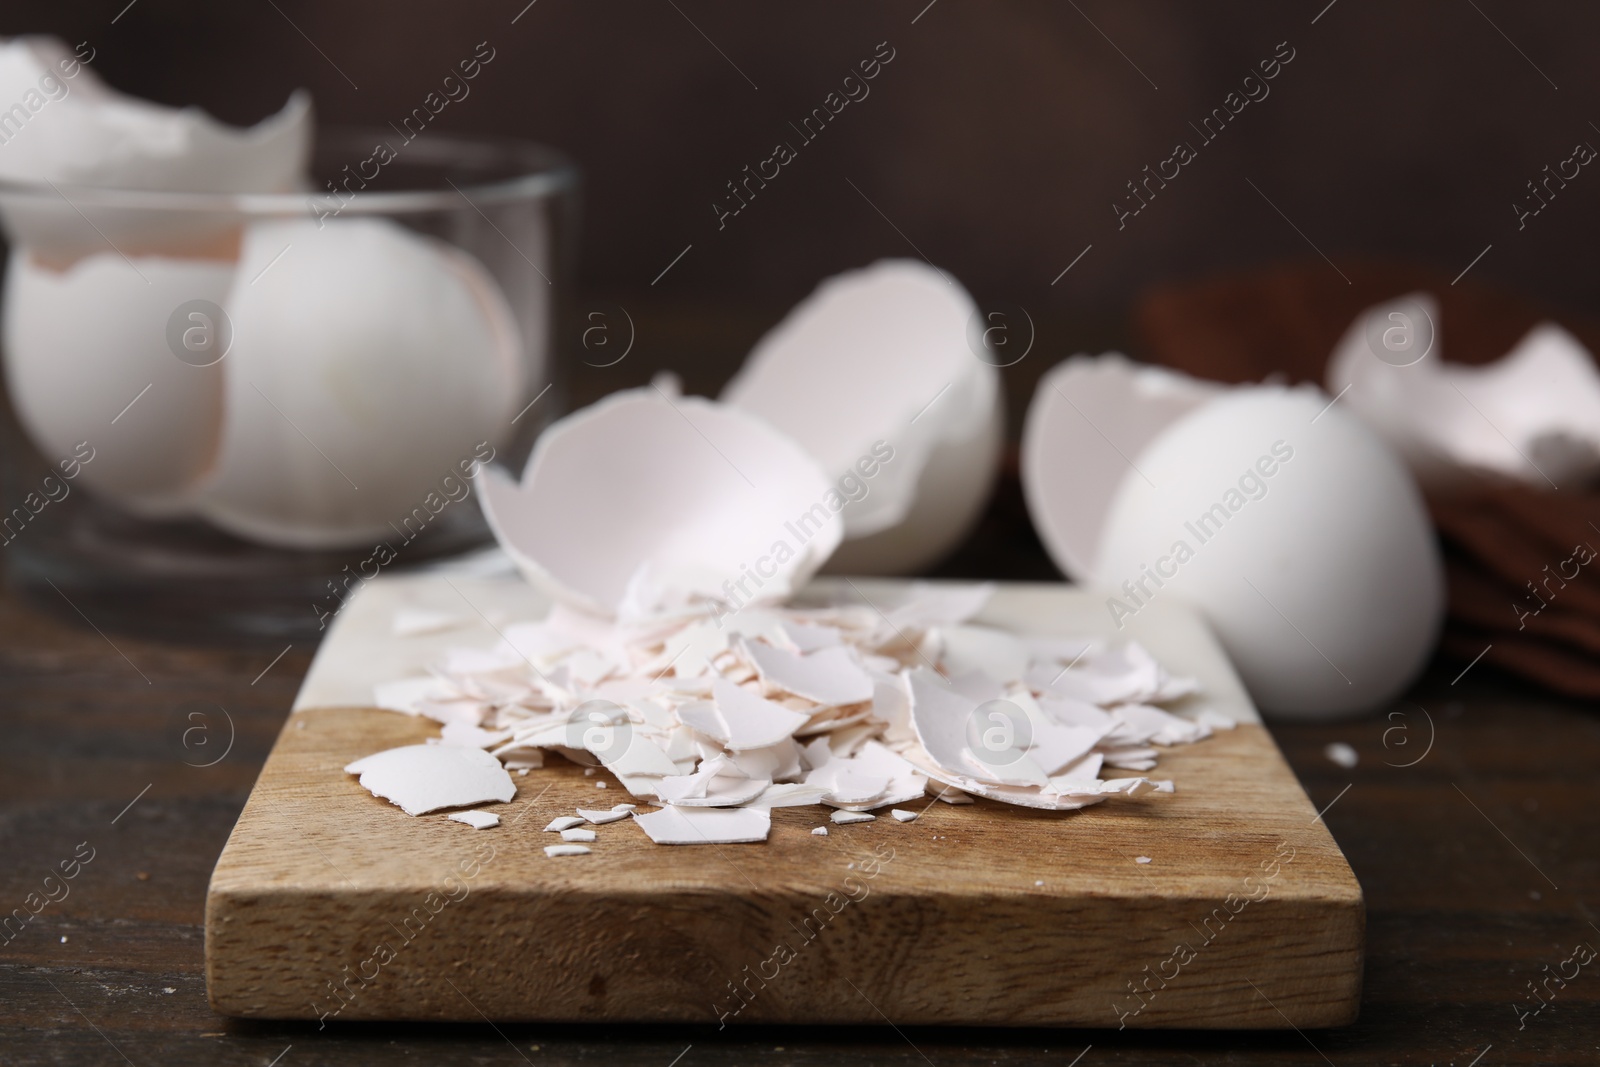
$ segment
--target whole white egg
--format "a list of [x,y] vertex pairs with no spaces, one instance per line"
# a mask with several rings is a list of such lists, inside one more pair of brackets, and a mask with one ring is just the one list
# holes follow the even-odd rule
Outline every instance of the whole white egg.
[[222,302],[235,274],[232,262],[141,257],[131,262],[112,252],[90,256],[59,272],[39,264],[26,248],[11,252],[5,281],[3,331],[5,376],[13,407],[32,442],[51,465],[72,454],[80,441],[94,449],[94,461],[81,466],[81,483],[146,517],[168,517],[189,512],[194,489],[215,456],[221,414],[222,368],[192,356],[187,363],[174,353],[169,325],[175,312],[192,301]]
[[233,351],[225,362],[223,434],[216,468],[199,502],[205,517],[240,537],[285,547],[324,548],[360,545],[429,520],[428,495],[476,455],[480,443],[502,443],[522,397],[521,340],[506,300],[492,276],[468,254],[386,220],[353,218],[319,224],[311,219],[258,223],[246,231],[237,278],[226,303],[234,331]]
[[1158,598],[1182,599],[1198,607],[1213,627],[1259,706],[1284,718],[1330,718],[1367,711],[1398,695],[1420,672],[1437,638],[1444,608],[1442,561],[1416,484],[1395,454],[1365,425],[1341,411],[1316,389],[1261,386],[1231,390],[1176,421],[1131,460],[1107,514],[1092,571],[1111,621],[1119,626]]

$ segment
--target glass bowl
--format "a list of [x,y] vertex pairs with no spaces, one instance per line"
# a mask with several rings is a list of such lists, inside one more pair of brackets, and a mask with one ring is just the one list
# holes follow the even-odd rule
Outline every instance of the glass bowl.
[[0,551],[11,587],[33,602],[98,627],[186,637],[237,634],[299,638],[318,634],[362,583],[380,573],[437,562],[489,542],[471,479],[484,462],[520,469],[539,431],[562,410],[558,339],[564,336],[579,207],[577,169],[558,152],[518,140],[427,134],[409,142],[389,132],[331,131],[317,137],[310,193],[277,195],[194,194],[0,182],[0,216],[9,242],[0,319],[5,395],[0,477]]

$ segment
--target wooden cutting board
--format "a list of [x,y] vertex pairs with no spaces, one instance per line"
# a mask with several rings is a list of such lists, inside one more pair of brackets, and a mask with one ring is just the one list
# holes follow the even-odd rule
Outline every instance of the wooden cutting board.
[[[961,807],[932,802],[915,822],[878,821],[809,833],[827,820],[817,808],[776,809],[766,844],[656,847],[630,819],[600,827],[592,855],[550,859],[541,850],[557,838],[541,830],[553,817],[630,799],[602,769],[592,776],[558,758],[520,778],[498,828],[478,831],[438,815],[414,819],[368,793],[340,769],[353,758],[436,735],[436,724],[369,707],[373,683],[413,674],[451,645],[490,645],[506,622],[542,616],[545,602],[519,579],[432,576],[372,581],[341,612],[215,868],[205,908],[207,979],[212,1006],[227,1015],[267,1018],[594,1021],[1246,1028],[1327,1027],[1356,1017],[1363,964],[1364,905],[1359,885],[1202,621],[1174,603],[1153,602],[1119,635],[1140,640],[1171,671],[1200,678],[1207,702],[1241,724],[1195,745],[1166,750],[1154,775],[1175,779],[1177,793],[1058,814],[979,801]],[[1108,633],[1110,621],[1097,599],[1065,585],[1002,585],[980,621],[1057,636]],[[402,605],[455,613],[466,624],[429,637],[393,637],[391,620]],[[867,599],[888,595],[891,583],[859,581]]]

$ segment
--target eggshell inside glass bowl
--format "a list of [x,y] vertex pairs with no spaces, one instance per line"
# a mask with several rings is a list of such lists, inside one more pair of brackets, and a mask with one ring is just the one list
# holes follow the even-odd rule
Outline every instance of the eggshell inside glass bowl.
[[497,539],[531,582],[561,602],[596,614],[615,615],[640,579],[686,594],[720,600],[736,608],[756,600],[782,599],[805,582],[839,544],[843,522],[824,500],[832,485],[810,454],[767,423],[737,408],[694,397],[674,397],[650,388],[622,391],[556,422],[541,435],[518,483],[498,468],[490,468],[480,480],[480,503]]
[[1154,600],[1170,597],[1197,605],[1213,626],[1258,705],[1282,718],[1331,718],[1368,711],[1399,694],[1422,669],[1438,635],[1444,603],[1440,556],[1419,492],[1399,458],[1365,425],[1329,404],[1320,390],[1262,387],[1231,389],[1168,426],[1136,457],[1120,483],[1104,523],[1091,575],[1104,593],[1109,620],[1122,624]]
[[[723,391],[721,400],[761,416],[810,452],[851,499],[843,511],[846,540],[829,568],[864,573],[904,573],[927,566],[954,546],[978,518],[993,485],[1003,433],[1003,412],[997,368],[974,351],[968,333],[978,308],[950,275],[914,260],[887,260],[826,279],[755,346],[743,367]],[[862,465],[876,446],[892,450],[892,460]]]
[[19,420],[47,462],[55,463],[85,441],[94,451],[93,461],[81,467],[79,482],[141,516],[166,517],[188,513],[199,480],[214,458],[219,434],[223,373],[220,365],[200,366],[179,359],[169,344],[169,318],[180,306],[197,299],[221,304],[235,275],[232,262],[141,257],[131,263],[112,251],[87,257],[60,272],[38,264],[25,248],[11,252],[5,280],[3,338],[6,383]]
[[1220,385],[1159,367],[1135,363],[1118,352],[1099,356],[1075,355],[1052,368],[1038,383],[1024,424],[1021,452],[1021,478],[1028,510],[1038,534],[1055,563],[1068,576],[1081,581],[1090,575],[1106,513],[1134,458],[1168,426],[1222,391]]
[[309,156],[313,121],[310,94],[296,91],[280,111],[252,127],[237,128],[218,121],[198,108],[169,108],[117,92],[103,82],[82,56],[94,57],[93,48],[72,50],[55,38],[29,36],[0,43],[0,107],[16,104],[6,115],[16,130],[0,150],[0,180],[42,186],[36,195],[0,194],[0,216],[14,244],[32,246],[38,259],[62,266],[81,256],[107,250],[107,241],[126,254],[218,254],[221,245],[237,238],[235,220],[225,212],[192,211],[180,214],[137,205],[137,195],[108,196],[103,192],[291,193],[303,180]]
[[471,256],[385,220],[353,218],[319,222],[309,219],[253,224],[247,231],[237,276],[226,303],[235,336],[226,362],[222,440],[215,471],[205,485],[199,504],[206,518],[241,537],[283,547],[324,548],[359,545],[393,533],[461,463],[504,436],[521,390],[518,330],[496,282]]

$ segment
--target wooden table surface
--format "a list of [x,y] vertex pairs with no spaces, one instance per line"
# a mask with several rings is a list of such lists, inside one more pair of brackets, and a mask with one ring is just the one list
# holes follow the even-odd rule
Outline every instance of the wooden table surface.
[[[0,1064],[277,1064],[633,1064],[656,1067],[720,1064],[1320,1064],[1600,1064],[1600,960],[1560,983],[1577,944],[1600,946],[1600,728],[1596,709],[1539,693],[1480,664],[1436,663],[1415,690],[1386,713],[1335,725],[1274,725],[1273,732],[1354,868],[1368,899],[1368,952],[1361,1018],[1347,1029],[1259,1033],[866,1028],[331,1024],[237,1022],[209,1009],[203,979],[202,909],[209,874],[315,651],[309,643],[178,645],[94,630],[56,611],[39,611],[6,594],[0,610],[0,909],[23,907],[61,862],[92,856],[18,934],[0,942]],[[1054,575],[1027,526],[1014,479],[1007,481],[974,541],[940,574],[1035,579]],[[1345,770],[1323,752],[1336,740],[1354,747],[1360,763]],[[1548,979],[1546,1005],[1535,1015],[1529,983]]]

